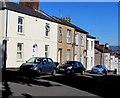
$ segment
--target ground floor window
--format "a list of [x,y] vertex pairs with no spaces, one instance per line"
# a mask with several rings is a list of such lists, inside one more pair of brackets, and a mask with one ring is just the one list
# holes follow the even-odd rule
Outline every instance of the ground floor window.
[[70,56],[71,52],[70,49],[67,49],[66,55],[66,59],[67,61],[70,60]]
[[49,55],[49,45],[45,45],[45,57],[48,57]]
[[17,60],[23,60],[23,43],[17,43]]

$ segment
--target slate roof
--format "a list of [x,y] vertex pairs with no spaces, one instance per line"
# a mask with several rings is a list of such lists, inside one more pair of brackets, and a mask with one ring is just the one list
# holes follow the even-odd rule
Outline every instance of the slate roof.
[[[35,17],[46,20],[50,21],[55,22],[55,20],[53,18],[42,11],[38,11],[23,5],[11,2],[5,2],[5,6],[6,5],[5,7],[3,2],[0,2],[0,6],[1,6],[2,4],[2,9],[6,9],[17,12],[21,13]],[[1,8],[1,7],[0,7],[0,8]]]
[[88,34],[88,32],[78,27],[71,23],[59,18],[55,16],[52,17],[56,20],[57,24],[58,23],[69,26],[75,28],[76,31],[83,33]]
[[110,53],[112,50],[110,48],[106,47],[103,45],[101,45],[95,44],[95,49],[96,49],[101,52],[104,53]]
[[87,37],[90,38],[95,39],[97,38],[88,34]]
[[[6,9],[20,13],[21,13],[35,17],[46,20],[53,22],[59,23],[62,24],[75,28],[76,31],[83,33],[88,34],[88,32],[78,27],[71,23],[56,17],[54,18],[45,13],[46,12],[41,11],[37,11],[33,9],[23,5],[11,2],[5,2],[5,4],[3,2],[0,1],[0,9],[4,10],[5,9]],[[3,6],[5,5],[6,5],[7,6]]]

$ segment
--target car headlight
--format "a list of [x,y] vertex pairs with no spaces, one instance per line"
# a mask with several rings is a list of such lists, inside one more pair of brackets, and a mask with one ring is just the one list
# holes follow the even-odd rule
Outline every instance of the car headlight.
[[30,68],[33,70],[37,70],[39,68],[35,67]]
[[66,68],[68,69],[72,69],[72,66],[68,67]]

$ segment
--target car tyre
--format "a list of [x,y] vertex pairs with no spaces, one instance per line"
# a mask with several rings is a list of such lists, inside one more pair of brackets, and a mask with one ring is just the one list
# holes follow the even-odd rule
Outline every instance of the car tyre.
[[56,70],[54,69],[51,74],[53,76],[57,75],[56,74]]
[[73,75],[75,73],[74,69],[72,69],[71,72]]
[[82,75],[86,74],[85,73],[85,71],[83,70],[79,73]]
[[38,69],[37,71],[37,75],[41,76],[40,75],[42,71],[40,70],[42,69]]

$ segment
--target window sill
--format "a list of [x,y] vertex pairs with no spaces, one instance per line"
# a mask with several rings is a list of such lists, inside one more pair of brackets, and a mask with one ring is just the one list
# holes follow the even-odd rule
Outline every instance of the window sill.
[[50,37],[49,36],[45,36],[45,38],[50,39]]
[[18,60],[15,62],[25,62],[22,60]]
[[22,33],[18,33],[20,32],[16,33],[19,35],[23,35],[24,36],[26,34]]

